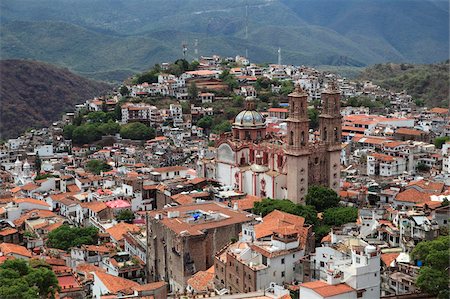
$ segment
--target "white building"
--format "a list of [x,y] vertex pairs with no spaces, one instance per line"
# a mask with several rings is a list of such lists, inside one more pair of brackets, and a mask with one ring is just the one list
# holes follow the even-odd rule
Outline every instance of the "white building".
[[[308,278],[312,280],[320,280],[321,283],[314,281],[305,283],[300,286],[300,298],[362,298],[373,299],[380,298],[380,255],[376,248],[359,239],[350,237],[345,238],[338,241],[336,236],[332,233],[330,245],[316,248],[315,254],[311,255],[309,263],[309,271],[312,275]],[[331,292],[320,292],[328,287]],[[308,266],[305,266],[303,274],[307,273]]]
[[405,159],[400,157],[395,157],[383,154],[377,153],[372,153],[367,156],[367,175],[391,176],[396,176],[402,174],[406,171],[406,167],[407,163]]

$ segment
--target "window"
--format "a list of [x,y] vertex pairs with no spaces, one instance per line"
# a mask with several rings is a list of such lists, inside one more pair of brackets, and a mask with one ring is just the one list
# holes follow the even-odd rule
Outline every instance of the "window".
[[324,267],[325,265],[323,261],[320,262],[320,267]]
[[363,297],[363,292],[365,291],[359,290],[361,291],[357,291],[357,298],[359,298]]
[[281,273],[281,277],[285,277],[285,271],[282,271]]
[[285,259],[283,257],[281,260],[281,264],[285,264]]
[[293,258],[295,258],[295,252],[293,255]]
[[360,262],[360,257],[356,257],[356,263],[360,263],[361,261]]

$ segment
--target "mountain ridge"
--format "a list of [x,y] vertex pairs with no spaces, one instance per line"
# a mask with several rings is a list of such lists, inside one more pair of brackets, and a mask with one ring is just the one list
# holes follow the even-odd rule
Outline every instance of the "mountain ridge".
[[81,77],[70,72],[66,69],[58,68],[50,64],[36,61],[13,59],[15,60],[0,60],[0,77],[2,78],[0,86],[0,139],[11,138],[16,136],[29,128],[46,127],[59,118],[61,114],[67,111],[73,111],[75,105],[93,97],[98,96],[110,90],[111,86],[105,83],[97,82]]

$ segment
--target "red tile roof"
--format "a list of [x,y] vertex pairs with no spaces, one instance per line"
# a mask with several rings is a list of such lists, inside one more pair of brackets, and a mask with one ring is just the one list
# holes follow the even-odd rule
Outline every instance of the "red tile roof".
[[130,231],[133,232],[138,232],[141,230],[140,229],[137,225],[125,223],[126,222],[121,222],[106,230],[111,236],[114,240],[119,241],[123,239],[125,234]]
[[212,266],[212,267],[205,271],[199,271],[192,276],[192,277],[187,280],[187,284],[191,286],[196,292],[204,292],[213,289],[214,271],[214,266]]
[[5,256],[14,254],[19,255],[26,257],[31,258],[32,256],[31,252],[26,248],[22,246],[10,243],[1,243],[0,246],[0,252],[2,252]]
[[305,220],[303,217],[294,215],[280,211],[275,210],[270,213],[264,217],[262,223],[255,225],[255,235],[257,239],[267,236],[272,235],[275,230],[285,227],[286,228],[294,228],[300,232],[303,227]]
[[312,290],[324,298],[331,297],[355,291],[353,288],[346,284],[330,285],[324,282],[320,281],[314,281],[310,282],[304,283],[300,285],[300,288],[307,288]]
[[391,263],[399,256],[399,253],[384,253],[382,254],[381,255],[381,259],[384,264],[389,267],[391,267]]
[[94,271],[95,275],[101,280],[104,285],[111,293],[115,294],[119,292],[127,294],[129,294],[133,293],[133,289],[140,286],[139,285],[139,284],[131,280],[112,275],[99,271]]
[[397,194],[395,198],[395,200],[405,202],[417,203],[426,202],[430,200],[430,194],[423,192],[421,192],[415,189],[411,188]]

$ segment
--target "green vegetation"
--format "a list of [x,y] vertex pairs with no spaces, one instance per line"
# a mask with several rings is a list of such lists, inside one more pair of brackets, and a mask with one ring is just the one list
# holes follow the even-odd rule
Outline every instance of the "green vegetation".
[[54,177],[59,177],[56,175],[54,175],[50,173],[43,173],[45,174],[41,174],[35,175],[37,176],[33,179],[36,181],[40,180]]
[[143,124],[138,122],[134,123],[130,123],[125,125],[120,128],[120,134],[122,138],[136,140],[147,140],[155,138],[156,134],[154,129]]
[[131,221],[135,219],[134,213],[130,210],[123,210],[119,212],[116,218],[118,221],[133,222]]
[[118,116],[116,111],[109,112],[97,111],[93,112],[83,111],[74,119],[73,124],[64,126],[63,133],[64,138],[71,139],[74,144],[88,144],[101,139],[102,136],[109,135],[113,135],[119,132],[120,126],[116,121]]
[[38,152],[36,152],[35,160],[34,163],[36,172],[39,176],[39,174],[41,170],[42,164],[42,160],[41,160]]
[[230,122],[227,120],[223,120],[223,121],[213,126],[212,131],[216,134],[220,134],[231,131],[232,127]]
[[329,188],[322,186],[312,186],[308,188],[308,193],[306,196],[306,204],[314,206],[317,210],[319,212],[325,211],[326,209],[336,207],[338,206],[340,199],[337,193],[333,190]]
[[416,170],[420,172],[426,172],[430,170],[430,167],[425,164],[426,163],[421,162],[416,166]]
[[100,174],[101,172],[105,172],[111,170],[112,167],[103,161],[101,160],[91,160],[86,163],[86,167],[89,172],[96,174]]
[[354,207],[336,207],[332,208],[329,208],[324,211],[323,216],[323,222],[325,225],[332,226],[340,226],[347,223],[354,222],[357,220],[358,216],[358,209]]
[[368,68],[361,74],[361,78],[365,80],[370,80],[384,88],[400,92],[404,90],[414,98],[418,106],[436,107],[434,106],[444,107],[448,107],[448,96],[450,92],[449,67],[449,60],[445,61],[447,62],[425,65],[401,64],[378,64]]
[[223,80],[228,86],[230,90],[231,90],[235,89],[239,87],[239,85],[235,77],[236,76],[231,75],[228,69],[226,69],[220,74],[219,78]]
[[[2,58],[27,58],[54,62],[91,77],[120,81],[157,63],[168,61],[181,56],[180,44],[189,40],[187,57],[192,60],[195,55],[192,43],[196,38],[201,41],[199,46],[200,56],[216,53],[226,57],[242,53],[247,48],[253,61],[275,61],[277,47],[282,45],[283,63],[291,64],[359,66],[385,61],[412,61],[423,63],[446,59],[448,55],[448,7],[437,1],[422,1],[409,5],[403,1],[382,0],[378,1],[365,0],[357,1],[350,0],[334,1],[325,0],[307,1],[299,6],[296,0],[273,1],[252,10],[252,20],[247,39],[242,41],[242,12],[244,3],[240,0],[229,0],[225,4],[206,0],[183,2],[169,0],[153,5],[143,5],[141,1],[111,2],[106,0],[92,1],[77,1],[65,6],[56,0],[35,1],[29,0],[8,1],[2,6],[1,47]],[[300,39],[302,46],[297,45]]]
[[72,247],[83,245],[92,245],[97,244],[98,236],[98,229],[92,226],[86,228],[72,227],[64,225],[50,232],[48,236],[47,246],[53,248],[61,249],[66,251]]
[[289,200],[273,199],[266,198],[259,202],[255,202],[253,210],[253,213],[264,216],[275,210],[279,210],[288,213],[304,217],[306,223],[311,224],[315,224],[317,221],[317,213],[313,206],[307,205],[306,206],[302,205],[296,204]]
[[344,102],[343,101],[343,106],[361,107],[376,108],[380,108],[387,107],[391,104],[390,103],[388,99],[382,100],[383,99],[378,99],[374,100],[369,97],[365,96],[354,96],[356,97],[351,97]]
[[195,82],[191,82],[188,88],[188,93],[189,97],[193,99],[197,99],[198,95],[198,90],[197,86]]
[[[57,278],[48,265],[42,262],[35,262],[30,261],[30,265],[25,260],[19,259],[12,260],[7,260],[2,264],[0,266],[0,298],[5,299],[22,299],[55,298],[55,292],[60,289]],[[34,263],[34,267],[29,266]]]
[[448,272],[450,257],[450,236],[443,236],[431,241],[423,241],[417,244],[417,245],[412,252],[413,259],[422,261],[423,265],[420,269],[416,284],[422,291],[439,298],[449,298],[450,294],[448,286],[449,278],[449,272]]
[[434,143],[435,147],[439,149],[442,149],[443,144],[444,144],[448,141],[450,141],[450,137],[449,136],[445,136],[443,137],[439,137],[435,138]]

